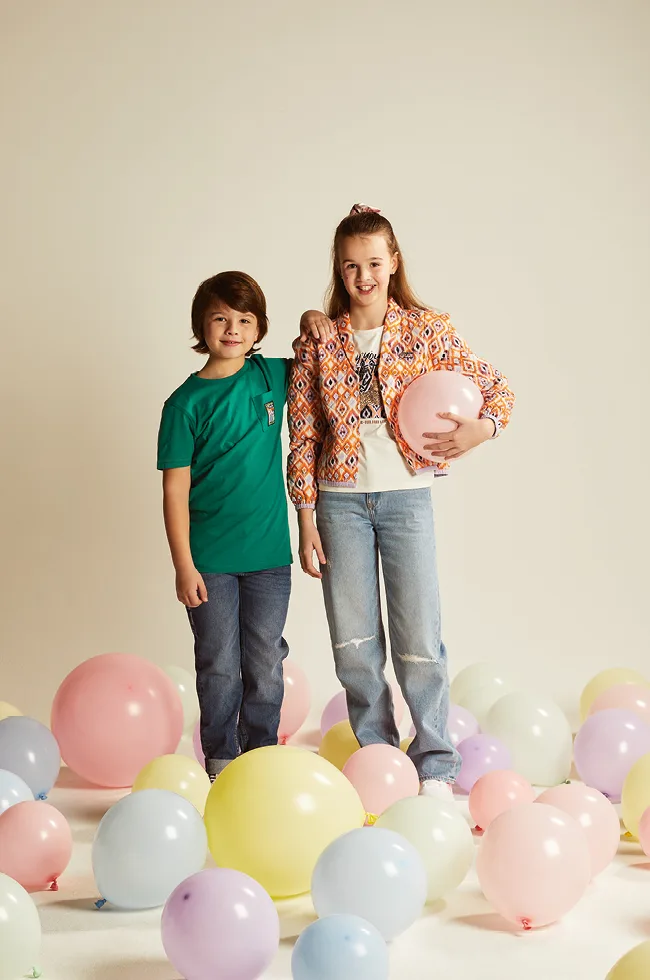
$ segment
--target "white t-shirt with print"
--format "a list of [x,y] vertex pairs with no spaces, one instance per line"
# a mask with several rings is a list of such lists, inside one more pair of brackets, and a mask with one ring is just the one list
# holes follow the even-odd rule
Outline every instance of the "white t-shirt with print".
[[360,388],[360,443],[357,482],[355,487],[321,486],[319,490],[329,492],[369,493],[430,487],[434,480],[434,469],[413,474],[401,453],[387,421],[380,389],[378,373],[379,359],[383,329],[383,325],[374,329],[353,331],[356,353],[355,366]]

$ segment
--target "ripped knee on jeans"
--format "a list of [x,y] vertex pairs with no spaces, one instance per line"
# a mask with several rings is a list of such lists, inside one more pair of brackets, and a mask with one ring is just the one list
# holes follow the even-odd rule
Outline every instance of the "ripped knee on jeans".
[[398,653],[397,656],[400,661],[405,664],[423,665],[440,666],[440,661],[430,656],[424,656],[416,654],[407,653],[403,654]]
[[376,639],[375,635],[359,638],[352,638],[352,639],[340,642],[334,644],[334,650],[343,650],[349,647],[354,647],[357,651],[364,644],[372,641]]

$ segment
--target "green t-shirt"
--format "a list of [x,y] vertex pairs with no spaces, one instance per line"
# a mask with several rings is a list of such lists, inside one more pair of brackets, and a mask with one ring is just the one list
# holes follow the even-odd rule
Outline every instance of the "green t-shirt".
[[288,565],[292,562],[280,434],[292,360],[253,355],[235,375],[222,379],[202,379],[193,373],[166,401],[163,409],[158,440],[158,470],[191,466],[190,513],[190,546],[196,569],[202,573],[245,573]]

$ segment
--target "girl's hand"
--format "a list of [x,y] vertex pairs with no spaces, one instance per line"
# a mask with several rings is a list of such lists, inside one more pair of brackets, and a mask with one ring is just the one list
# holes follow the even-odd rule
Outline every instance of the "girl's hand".
[[430,443],[424,445],[424,449],[431,451],[432,456],[447,460],[459,458],[480,444],[492,438],[495,432],[494,422],[490,419],[469,419],[450,413],[440,413],[438,417],[456,422],[457,427],[453,431],[444,433],[424,432],[422,438],[431,439]]
[[208,600],[207,590],[203,578],[193,565],[192,567],[178,571],[176,575],[176,592],[178,600],[187,607],[193,608],[197,607]]
[[335,331],[333,323],[323,312],[314,310],[304,312],[300,321],[300,340],[304,341],[310,337],[324,341],[328,340],[334,335]]
[[325,565],[326,561],[319,533],[313,521],[313,511],[300,511],[299,524],[299,552],[301,568],[307,575],[322,580],[322,574],[314,565],[313,556],[315,551],[320,565]]

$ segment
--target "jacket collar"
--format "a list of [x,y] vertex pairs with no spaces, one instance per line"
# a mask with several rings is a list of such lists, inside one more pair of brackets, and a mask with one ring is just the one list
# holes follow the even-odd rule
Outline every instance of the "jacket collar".
[[[350,364],[355,365],[356,352],[350,320],[350,314],[348,311],[335,321],[336,327],[342,347]],[[394,331],[401,323],[403,316],[403,312],[394,300],[389,299],[386,316],[384,322],[384,333],[382,339],[382,348],[387,340],[391,339]]]

